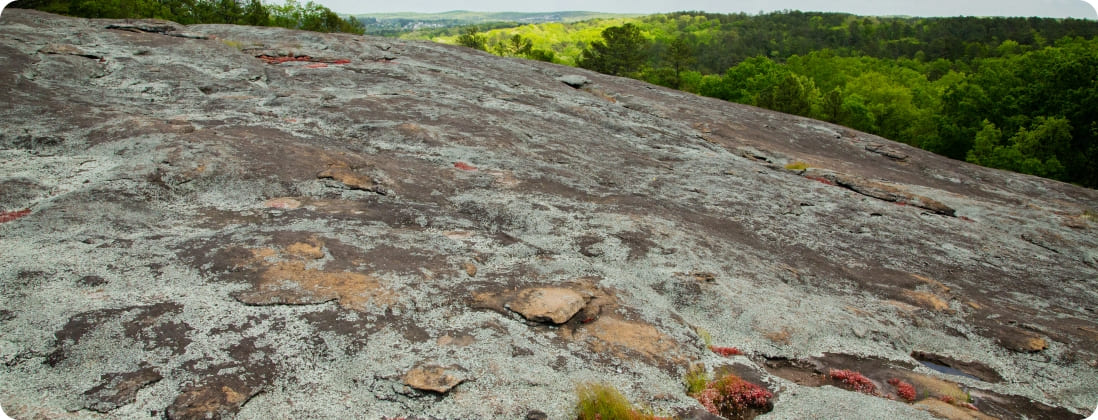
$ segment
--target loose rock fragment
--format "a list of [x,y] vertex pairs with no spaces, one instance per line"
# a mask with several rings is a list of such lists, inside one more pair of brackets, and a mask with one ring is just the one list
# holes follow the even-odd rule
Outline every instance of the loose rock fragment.
[[1010,328],[1000,332],[998,341],[1001,346],[1009,350],[1022,353],[1034,353],[1047,349],[1048,345],[1047,341],[1038,334],[1020,329],[1016,328]]
[[539,322],[551,322],[557,324],[561,324],[568,321],[573,315],[586,305],[586,297],[582,294],[571,289],[547,287],[549,288],[537,288],[524,290],[512,301],[506,307],[518,313],[528,320]]
[[477,266],[471,263],[467,262],[463,264],[463,267],[466,273],[469,277],[475,277],[477,273]]
[[693,271],[689,274],[696,280],[700,282],[707,283],[714,283],[716,280],[716,274],[709,272]]
[[167,409],[167,418],[174,419],[224,418],[234,416],[247,401],[261,391],[260,387],[254,384],[249,384],[234,376],[222,376],[210,379],[200,385],[190,387],[180,394]]
[[39,53],[61,55],[70,55],[83,57],[91,59],[101,59],[102,57],[98,55],[90,54],[75,46],[70,44],[50,44],[38,50]]
[[567,85],[577,89],[581,88],[591,82],[590,80],[583,76],[579,75],[565,75],[555,79]]
[[414,368],[406,373],[403,378],[403,383],[412,388],[423,391],[429,391],[444,394],[453,388],[467,379],[460,373],[464,370],[459,366],[450,366],[446,367],[434,365],[426,365]]
[[352,189],[367,191],[377,191],[377,183],[369,176],[359,174],[347,167],[341,166],[337,166],[324,170],[317,174],[317,178],[326,179],[332,179],[337,181]]

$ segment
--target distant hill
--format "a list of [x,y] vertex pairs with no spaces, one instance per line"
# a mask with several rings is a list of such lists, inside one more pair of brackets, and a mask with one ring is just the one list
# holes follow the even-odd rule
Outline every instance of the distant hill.
[[478,12],[457,10],[439,13],[414,13],[410,12],[365,14],[352,15],[365,25],[367,34],[384,35],[394,35],[416,31],[450,28],[463,26],[488,24],[492,28],[517,26],[521,25],[554,22],[576,22],[594,19],[632,17],[641,15],[629,14],[621,14],[581,11],[539,12],[534,13],[514,12]]

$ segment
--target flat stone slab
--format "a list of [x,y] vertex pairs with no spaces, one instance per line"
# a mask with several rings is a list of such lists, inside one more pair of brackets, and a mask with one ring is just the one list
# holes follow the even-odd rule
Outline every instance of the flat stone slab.
[[444,394],[448,392],[453,388],[466,380],[463,374],[463,370],[457,366],[451,366],[425,365],[416,367],[407,372],[403,377],[403,383],[411,388],[423,391],[429,391]]
[[507,304],[508,308],[520,314],[528,320],[538,322],[550,322],[556,324],[562,324],[566,322],[581,309],[586,305],[586,296],[571,289],[547,287],[527,289],[519,293],[512,301]]

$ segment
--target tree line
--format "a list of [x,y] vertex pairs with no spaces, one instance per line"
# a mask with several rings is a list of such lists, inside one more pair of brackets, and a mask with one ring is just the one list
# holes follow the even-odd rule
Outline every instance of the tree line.
[[127,19],[152,18],[174,21],[183,24],[216,23],[261,26],[272,26],[321,32],[342,32],[360,34],[364,32],[363,23],[352,17],[342,18],[331,10],[312,1],[302,4],[294,0],[287,0],[283,5],[265,4],[259,0],[17,0],[8,5],[14,8],[35,9],[47,12],[79,17]]
[[[1017,18],[881,18],[832,13],[781,12],[755,16],[683,12],[639,18],[602,27],[598,38],[581,41],[574,36],[546,35],[546,28],[530,25],[487,32],[485,39],[516,37],[531,40],[531,48],[557,53],[555,61],[605,73],[634,78],[703,95],[829,121],[879,135],[959,160],[1098,188],[1098,22],[1072,19]],[[577,53],[564,54],[578,44],[584,45]],[[561,34],[578,34],[555,24]],[[588,29],[599,23],[586,22]]]

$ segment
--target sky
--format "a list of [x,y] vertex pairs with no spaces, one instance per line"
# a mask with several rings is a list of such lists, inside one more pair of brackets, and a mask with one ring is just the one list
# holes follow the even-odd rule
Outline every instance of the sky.
[[548,0],[526,1],[502,0],[413,0],[391,1],[331,0],[313,0],[341,14],[353,14],[403,12],[441,12],[455,10],[491,12],[513,11],[517,12],[584,11],[647,14],[689,10],[697,10],[719,13],[745,12],[752,13],[780,10],[827,11],[843,12],[865,15],[956,16],[1020,16],[1067,17],[1098,19],[1098,0],[864,0]]

